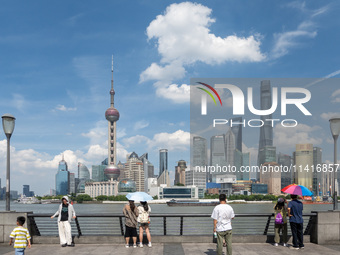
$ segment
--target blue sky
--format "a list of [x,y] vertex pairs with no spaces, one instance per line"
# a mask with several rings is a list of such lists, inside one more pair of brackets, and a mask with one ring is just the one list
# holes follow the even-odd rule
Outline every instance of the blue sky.
[[[12,150],[12,177],[11,188],[22,192],[22,184],[28,184],[39,194],[49,193],[49,189],[54,187],[54,177],[63,152],[71,172],[77,172],[77,161],[85,163],[91,171],[91,165],[99,163],[106,157],[107,123],[103,115],[109,106],[111,55],[114,54],[114,68],[115,106],[120,111],[121,117],[117,124],[119,149],[118,158],[124,162],[126,153],[136,151],[139,155],[147,151],[157,173],[159,161],[158,149],[169,148],[169,169],[173,170],[177,160],[190,160],[189,142],[190,132],[189,86],[191,77],[310,77],[315,78],[328,76],[339,77],[336,71],[340,70],[339,56],[340,22],[338,18],[339,4],[335,1],[250,1],[201,1],[191,2],[169,1],[115,1],[76,1],[71,3],[66,1],[51,2],[41,1],[28,2],[18,1],[3,1],[0,13],[0,68],[0,114],[11,113],[17,118],[15,130],[11,140]],[[312,117],[319,121],[323,112],[325,119],[337,111],[337,87],[327,88],[333,102]],[[0,137],[0,177],[3,185],[5,178],[6,141],[2,131]],[[317,84],[310,88],[313,96],[325,91]],[[325,148],[331,146],[329,141],[321,141]],[[256,148],[257,141],[246,146]],[[313,123],[303,123],[313,128]]]

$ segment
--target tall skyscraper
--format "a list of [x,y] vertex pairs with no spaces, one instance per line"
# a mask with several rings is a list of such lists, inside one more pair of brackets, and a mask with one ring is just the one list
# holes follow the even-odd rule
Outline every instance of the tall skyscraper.
[[71,193],[76,194],[76,188],[75,177],[75,173],[70,173],[69,176],[69,193],[71,194],[73,194]]
[[289,171],[282,171],[281,174],[281,189],[293,183],[294,182],[293,177],[293,169],[292,171],[290,167],[292,164],[292,158],[290,155],[282,154],[284,153],[279,153],[277,157],[277,162],[279,166],[283,166],[282,170],[283,169],[289,169]]
[[137,153],[133,152],[129,155],[128,154],[127,160],[125,164],[125,170],[124,168],[125,177],[131,179],[136,183],[136,187],[137,191],[145,191],[145,181],[144,174],[143,161],[138,157]]
[[177,166],[175,166],[175,179],[174,184],[181,184],[185,185],[185,172],[187,167],[186,165],[186,161],[184,160],[179,160]]
[[26,195],[24,196],[29,197],[30,195],[30,189],[29,185],[23,185],[23,195]]
[[242,122],[242,117],[238,117],[230,119],[230,121],[232,124],[231,130],[233,133],[235,137],[235,145],[236,149],[242,152],[242,128],[243,124],[241,124]]
[[69,173],[67,163],[64,159],[64,155],[62,155],[62,159],[59,163],[58,167],[58,171],[56,175],[56,195],[65,195],[69,194]]
[[[266,157],[266,156],[262,154],[266,152],[267,151],[262,149],[267,146],[273,147],[273,127],[271,126],[271,122],[267,121],[264,120],[268,119],[272,119],[272,114],[268,115],[261,115],[261,120],[262,120],[264,124],[260,129],[259,147],[258,156],[258,166],[266,162],[273,162],[271,161],[263,161]],[[264,80],[262,81],[261,82],[261,89],[260,100],[261,110],[267,110],[271,108],[272,104],[272,97],[270,81],[268,80]],[[257,179],[259,179],[258,177],[257,175]]]
[[162,173],[166,170],[168,170],[168,150],[166,149],[161,149],[160,151],[159,149],[159,154],[160,158],[159,163],[159,175],[160,177]]
[[153,169],[154,169],[153,165],[148,159],[148,153],[145,153],[138,158],[143,162],[144,180],[144,191],[147,192],[148,192],[149,189],[148,184],[149,184],[148,180],[149,178],[153,178]]
[[[192,148],[191,153],[192,153],[191,157],[192,159],[193,169],[196,169],[196,166],[203,168],[207,166],[207,142],[205,138],[198,136],[194,136],[193,139]],[[206,183],[209,179],[209,174],[210,173],[206,172]]]
[[79,193],[84,193],[85,191],[85,183],[90,180],[90,173],[87,167],[83,164],[79,162],[78,163],[78,184],[76,188],[76,192]]
[[313,174],[312,170],[313,164],[313,145],[311,144],[296,144],[295,161],[296,166],[296,170],[297,184],[302,185],[306,187],[311,190],[312,190],[313,186]]
[[111,83],[110,98],[111,96],[110,105],[111,103],[110,108],[106,109],[105,116],[108,121],[108,165],[105,170],[105,175],[110,179],[115,180],[119,177],[120,173],[119,169],[116,165],[116,123],[119,119],[120,115],[118,111],[114,106],[114,98],[115,92],[113,86],[113,55],[112,58],[112,71],[111,69],[112,75]]
[[234,160],[235,154],[236,145],[235,140],[235,136],[231,129],[229,129],[225,136],[225,147],[226,159],[227,165],[234,166],[235,164]]
[[[211,136],[210,155],[210,166],[212,167],[216,167],[216,169],[219,165],[220,167],[227,166],[225,150],[225,137],[226,136],[222,135]],[[216,175],[222,173],[218,173],[216,172],[210,174],[209,178],[212,182],[216,182]]]
[[314,147],[313,150],[313,164],[314,168],[313,179],[313,191],[315,195],[319,196],[320,194],[319,183],[321,187],[321,184],[322,172],[320,171],[321,172],[315,171],[319,168],[318,167],[320,168],[322,164],[322,149],[319,147]]
[[78,178],[80,179],[84,179],[89,180],[90,178],[90,173],[88,169],[83,163],[79,162],[78,163]]

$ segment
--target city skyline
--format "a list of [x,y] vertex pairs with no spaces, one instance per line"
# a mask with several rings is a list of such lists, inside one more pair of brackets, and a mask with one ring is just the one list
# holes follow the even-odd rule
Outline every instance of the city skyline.
[[[217,1],[213,3],[202,1],[190,2],[172,1],[134,2],[130,6],[118,2],[96,3],[68,3],[68,8],[61,4],[40,2],[36,5],[16,1],[3,3],[4,11],[0,17],[7,26],[2,28],[0,41],[2,52],[0,79],[1,88],[0,107],[2,114],[9,113],[16,117],[16,126],[11,139],[11,189],[20,191],[23,184],[28,184],[38,194],[48,194],[50,189],[54,187],[54,176],[63,153],[71,172],[76,172],[78,161],[88,166],[99,165],[107,156],[107,121],[102,117],[107,105],[107,95],[110,78],[111,55],[114,54],[115,89],[118,96],[115,103],[121,114],[117,131],[117,160],[124,160],[127,154],[135,151],[139,154],[148,152],[150,161],[155,167],[155,173],[159,173],[159,149],[168,148],[168,166],[173,180],[175,163],[183,158],[190,167],[189,77],[339,77],[339,67],[337,57],[339,50],[336,43],[339,35],[336,15],[340,5],[335,1],[324,2],[310,1],[304,4],[292,1],[280,5],[269,2],[255,4],[248,0],[242,6],[235,2]],[[332,161],[332,140],[329,130],[328,118],[338,113],[339,93],[336,86],[323,88],[319,82],[307,86],[322,104],[310,106],[313,116],[313,121],[300,118],[302,126],[295,133],[289,134],[279,127],[274,129],[274,136],[280,134],[277,146],[282,153],[289,154],[293,151],[292,141],[299,135],[304,135],[307,141],[323,149],[324,161]],[[6,141],[2,130],[0,136],[0,178],[4,180]],[[243,131],[245,146],[252,152],[258,149],[258,139],[249,139]],[[181,13],[189,19],[175,19],[177,13]],[[217,41],[222,43],[221,48],[217,47]],[[192,40],[185,40],[188,35]],[[202,44],[191,44],[198,41]]]

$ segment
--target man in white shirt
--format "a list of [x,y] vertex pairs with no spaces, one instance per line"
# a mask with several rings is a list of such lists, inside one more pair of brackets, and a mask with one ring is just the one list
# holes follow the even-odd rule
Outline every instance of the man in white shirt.
[[214,230],[217,234],[217,253],[218,255],[222,255],[223,245],[223,239],[225,240],[227,249],[227,255],[232,255],[232,230],[231,221],[235,216],[234,212],[232,207],[227,204],[226,203],[226,195],[224,194],[220,194],[219,196],[220,204],[215,207],[213,211],[211,216],[214,220]]

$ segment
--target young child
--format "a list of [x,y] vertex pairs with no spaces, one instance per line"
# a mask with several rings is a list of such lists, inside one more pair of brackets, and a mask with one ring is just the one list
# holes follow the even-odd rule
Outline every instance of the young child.
[[287,234],[287,213],[286,200],[283,198],[279,198],[277,203],[274,207],[275,223],[275,229],[274,227],[275,232],[275,236],[274,241],[275,241],[274,246],[278,246],[278,244],[280,241],[280,229],[282,229],[283,239],[283,246],[287,247],[287,243],[288,239]]
[[[14,228],[14,229],[10,235],[10,239],[11,237],[9,244],[10,246],[13,242],[13,239],[15,239],[14,244],[15,251],[15,255],[24,255],[26,247],[31,248],[31,243],[30,241],[31,237],[27,228],[23,227],[23,226],[25,222],[25,217],[21,216],[20,216],[18,217],[17,218],[17,226],[19,227]],[[27,244],[28,242],[28,246]]]

